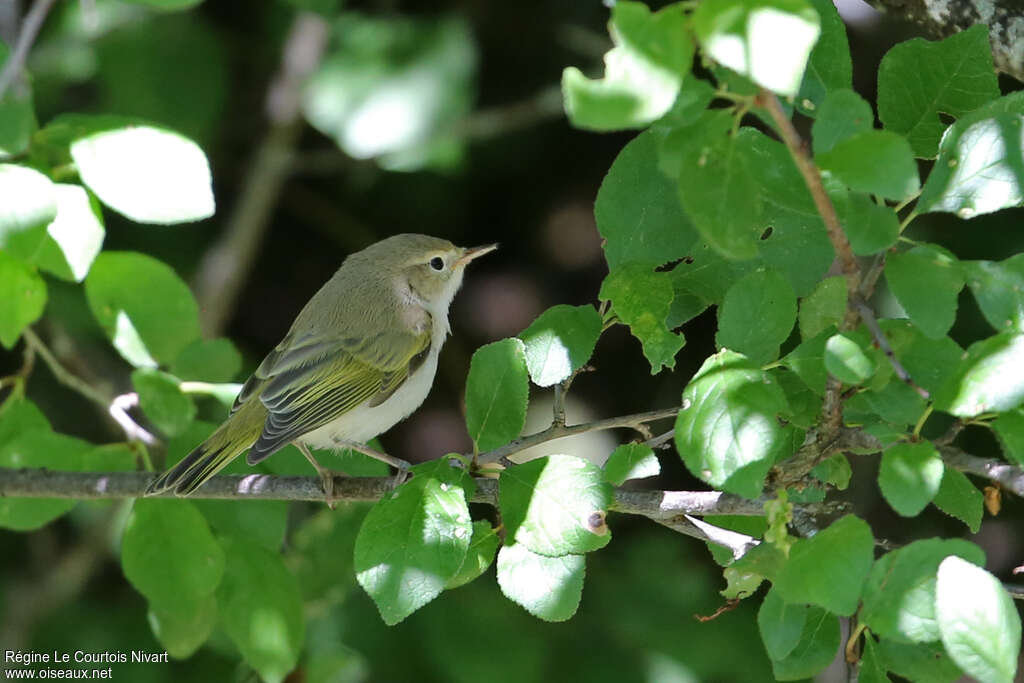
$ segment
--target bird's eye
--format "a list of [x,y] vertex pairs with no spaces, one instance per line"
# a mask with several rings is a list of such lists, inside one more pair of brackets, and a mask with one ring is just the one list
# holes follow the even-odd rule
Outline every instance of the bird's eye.
[[436,256],[429,261],[430,267],[436,271],[440,271],[443,270],[445,264],[443,258]]

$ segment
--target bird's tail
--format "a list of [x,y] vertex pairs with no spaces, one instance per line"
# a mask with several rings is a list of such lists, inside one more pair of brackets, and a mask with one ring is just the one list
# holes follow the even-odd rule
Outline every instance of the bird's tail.
[[252,445],[261,433],[266,414],[265,407],[258,400],[247,402],[207,439],[173,467],[161,474],[146,488],[146,496],[171,490],[177,495],[184,496],[193,492]]

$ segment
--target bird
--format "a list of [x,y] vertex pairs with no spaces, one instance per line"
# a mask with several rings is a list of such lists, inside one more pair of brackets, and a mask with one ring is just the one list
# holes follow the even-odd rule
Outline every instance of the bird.
[[248,448],[247,464],[255,465],[292,442],[315,467],[330,504],[334,473],[315,459],[308,448],[357,450],[406,472],[409,463],[364,445],[415,411],[427,397],[436,373],[439,353],[450,330],[447,312],[462,282],[466,265],[499,247],[496,243],[472,248],[457,247],[447,240],[420,234],[397,234],[350,255],[303,308],[280,343],[263,360],[242,387],[225,422],[176,465],[159,475],[147,488],[147,496],[169,491],[183,497],[192,493]]

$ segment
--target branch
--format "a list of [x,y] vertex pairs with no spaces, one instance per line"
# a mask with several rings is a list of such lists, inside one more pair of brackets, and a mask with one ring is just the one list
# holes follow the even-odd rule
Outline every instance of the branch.
[[945,464],[961,471],[989,479],[998,483],[1008,490],[1024,498],[1024,468],[1008,464],[998,460],[990,460],[971,455],[954,446],[941,446],[939,452]]
[[315,69],[321,58],[327,40],[328,28],[323,18],[313,12],[301,12],[296,17],[284,46],[280,70],[267,92],[266,108],[271,127],[259,146],[224,234],[203,258],[196,276],[195,286],[205,332],[214,336],[224,329],[255,259],[269,222],[270,215],[292,166],[295,148],[301,131],[300,107],[301,87],[306,77]]
[[476,459],[478,463],[484,464],[498,461],[517,452],[545,442],[589,432],[619,428],[630,428],[637,429],[648,422],[677,417],[680,407],[606,419],[577,425],[567,426],[555,423],[543,431],[520,438],[494,450],[479,454]]
[[0,74],[0,99],[2,99],[6,91],[17,78],[23,68],[31,48],[46,17],[55,0],[36,0],[26,15],[20,31],[16,45],[9,55]]
[[985,24],[989,27],[989,40],[996,68],[1020,81],[1024,81],[1024,32],[1020,32],[1021,6],[1014,0],[867,0],[871,5],[889,15],[908,20],[921,26],[934,37],[944,37],[965,30],[978,23]]

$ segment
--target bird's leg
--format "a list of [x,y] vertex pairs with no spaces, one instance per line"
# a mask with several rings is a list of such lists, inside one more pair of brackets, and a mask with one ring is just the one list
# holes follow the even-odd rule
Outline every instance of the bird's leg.
[[320,478],[322,487],[325,494],[325,501],[330,509],[335,509],[334,488],[334,477],[335,473],[331,470],[321,465],[312,454],[304,443],[295,440],[294,444],[313,466],[316,470]]
[[411,464],[404,460],[372,448],[364,444],[341,440],[334,440],[335,445],[339,448],[344,449],[349,449],[358,452],[385,463],[396,468],[397,472],[394,485],[396,488],[407,480]]

